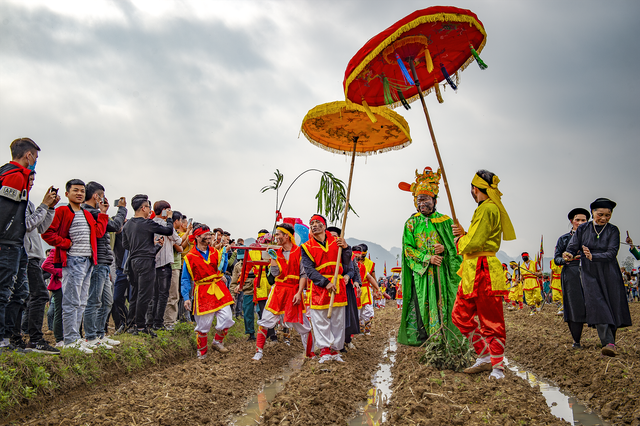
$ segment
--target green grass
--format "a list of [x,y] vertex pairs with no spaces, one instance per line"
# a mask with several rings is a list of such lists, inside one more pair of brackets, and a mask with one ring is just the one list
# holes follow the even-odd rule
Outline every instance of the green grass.
[[195,347],[195,335],[192,324],[179,324],[173,332],[160,331],[157,338],[125,334],[115,337],[122,343],[112,350],[98,349],[92,354],[85,354],[75,349],[64,349],[59,356],[55,356],[32,353],[23,354],[13,353],[4,353],[0,355],[0,415],[5,416],[11,411],[30,401],[47,399],[59,393],[83,386],[89,386],[115,375],[137,371],[160,363],[183,359],[194,355]]

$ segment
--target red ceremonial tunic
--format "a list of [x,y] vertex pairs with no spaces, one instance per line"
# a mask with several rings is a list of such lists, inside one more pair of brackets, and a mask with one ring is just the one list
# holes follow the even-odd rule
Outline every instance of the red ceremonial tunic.
[[[326,235],[325,248],[312,237],[301,246],[314,263],[316,270],[326,278],[331,281],[334,275],[338,257],[338,250],[337,239],[327,232]],[[325,288],[312,284],[311,289],[310,308],[318,310],[329,308],[330,300],[330,292]],[[342,265],[340,263],[339,270],[338,281],[333,306],[339,307],[347,305],[347,297]]]
[[303,323],[304,303],[302,302],[297,305],[293,305],[293,297],[298,292],[300,277],[300,263],[301,251],[300,247],[294,244],[290,252],[288,261],[284,256],[282,248],[277,250],[277,262],[281,273],[275,279],[275,283],[270,292],[265,308],[275,315],[284,315],[284,321],[292,323]]
[[222,279],[222,274],[217,270],[218,260],[218,252],[214,247],[209,247],[209,259],[204,259],[202,255],[194,245],[184,258],[186,265],[194,284],[194,292],[195,314],[202,315],[218,311],[226,306],[233,304],[234,300]]

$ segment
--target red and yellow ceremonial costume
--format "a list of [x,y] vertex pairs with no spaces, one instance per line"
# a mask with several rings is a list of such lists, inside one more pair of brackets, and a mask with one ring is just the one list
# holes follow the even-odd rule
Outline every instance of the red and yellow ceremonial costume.
[[[502,265],[496,254],[500,247],[502,234],[505,240],[515,239],[515,232],[507,213],[500,200],[501,193],[496,189],[499,179],[495,175],[491,186],[476,174],[471,182],[473,186],[486,190],[489,198],[480,203],[474,213],[468,233],[458,239],[457,244],[458,253],[464,256],[458,275],[462,277],[452,313],[452,321],[470,341],[479,357],[484,357],[490,354],[493,368],[504,369],[503,359],[506,335],[501,296],[507,295],[509,289],[506,283]],[[480,323],[480,327],[475,318],[476,314]]]
[[517,270],[517,265],[514,261],[511,266],[514,271],[514,273],[511,278],[510,289],[508,297],[510,301],[512,306],[517,307],[520,309],[523,309],[523,295],[522,282],[519,282],[518,278],[519,276]]
[[539,284],[537,276],[535,275],[538,271],[538,266],[536,262],[529,260],[528,263],[521,264],[520,269],[523,285],[524,294],[528,305],[532,307],[536,307],[540,306],[542,299],[540,284]]
[[[300,283],[300,268],[301,248],[294,243],[290,251],[288,261],[281,247],[276,250],[277,255],[276,262],[280,271],[270,292],[262,317],[258,322],[257,350],[262,352],[266,339],[267,330],[274,327],[282,319],[288,327],[294,328],[300,334],[307,356],[312,356],[313,346],[313,338],[310,332],[311,327],[305,313],[306,312],[304,302],[294,305],[292,300],[298,291]],[[291,241],[295,241],[294,236],[290,235]],[[282,227],[282,232],[289,232]]]
[[[341,262],[338,267],[338,279],[336,285],[336,292],[333,305],[332,318],[327,317],[331,294],[326,288],[312,283],[311,288],[310,307],[310,313],[314,337],[317,347],[321,348],[321,356],[330,355],[335,355],[344,347],[345,331],[345,308],[347,304],[346,285],[343,275],[343,266]],[[337,262],[339,249],[336,238],[325,230],[325,243],[323,247],[313,236],[301,246],[307,257],[313,262],[316,272],[332,282]],[[313,281],[309,272],[304,269],[308,277]],[[315,220],[316,216],[311,219]]]
[[553,301],[556,302],[563,303],[563,295],[561,285],[561,273],[563,266],[556,265],[554,260],[551,260],[550,266],[552,271],[552,274],[550,287],[552,291]]
[[208,247],[206,259],[194,245],[184,258],[185,264],[194,286],[193,297],[194,311],[196,326],[198,353],[198,357],[204,357],[207,351],[208,332],[212,326],[213,317],[217,317],[215,341],[221,344],[229,329],[234,323],[230,306],[235,302],[222,279],[222,274],[218,269],[219,253],[214,247]]

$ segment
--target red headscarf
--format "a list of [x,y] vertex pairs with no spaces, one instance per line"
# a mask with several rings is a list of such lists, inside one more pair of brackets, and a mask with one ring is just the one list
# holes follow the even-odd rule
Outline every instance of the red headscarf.
[[195,241],[196,237],[204,234],[211,231],[209,227],[205,225],[206,226],[199,227],[193,231],[192,235],[189,236],[189,240],[192,244]]

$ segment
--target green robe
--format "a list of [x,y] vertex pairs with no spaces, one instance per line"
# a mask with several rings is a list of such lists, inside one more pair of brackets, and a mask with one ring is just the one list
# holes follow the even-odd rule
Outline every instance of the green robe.
[[[451,320],[451,314],[461,278],[457,274],[463,258],[457,254],[451,227],[453,222],[448,216],[435,212],[427,218],[420,213],[413,214],[405,223],[402,247],[402,273],[403,305],[401,325],[398,334],[398,342],[406,345],[419,346],[430,336],[439,330],[441,322],[438,306],[438,284],[437,273],[439,273],[442,292],[442,313],[446,337],[454,335],[461,340],[462,336]],[[431,256],[435,255],[434,244],[444,244],[443,260],[440,268],[430,264]]]

